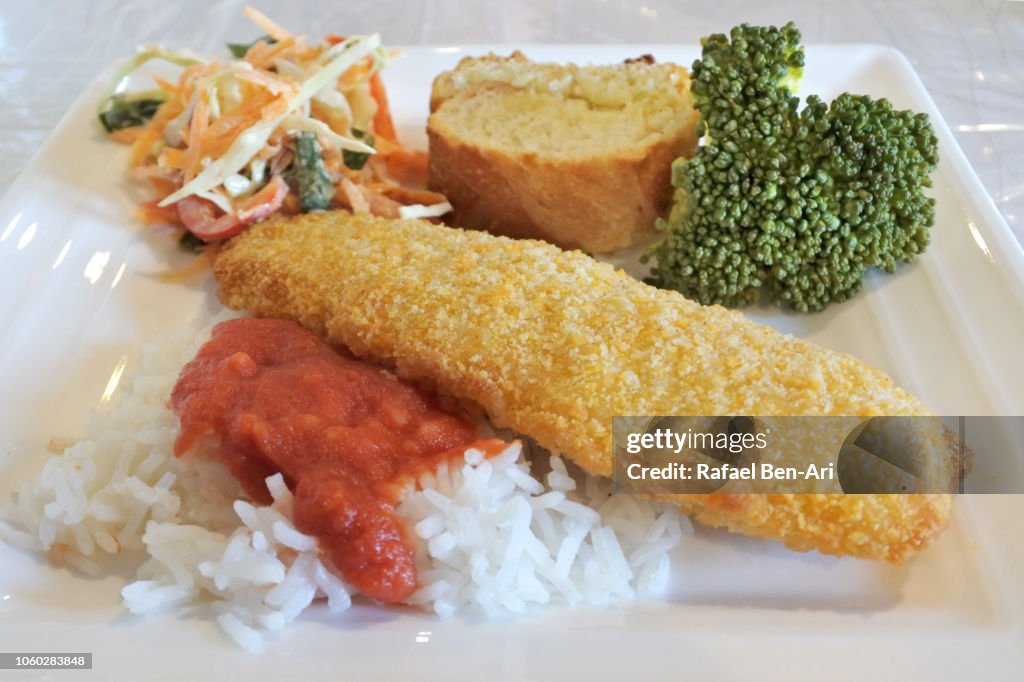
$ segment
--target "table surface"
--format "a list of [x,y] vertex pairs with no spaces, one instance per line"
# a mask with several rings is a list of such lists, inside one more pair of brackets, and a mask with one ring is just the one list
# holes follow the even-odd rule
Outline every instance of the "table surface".
[[[539,43],[696,43],[702,35],[723,31],[740,22],[779,24],[794,18],[808,43],[877,43],[896,47],[910,59],[996,205],[1019,240],[1024,244],[1024,0],[784,0],[763,3],[735,0],[700,2],[661,0],[373,0],[291,0],[287,3],[252,2],[290,30],[316,36],[329,32],[352,34],[380,31],[389,45],[438,45],[496,43],[518,46]],[[9,186],[87,84],[108,64],[132,54],[138,44],[156,42],[210,53],[223,50],[223,42],[248,40],[260,33],[241,15],[246,2],[235,0],[35,0],[0,0],[0,155],[0,194]]]

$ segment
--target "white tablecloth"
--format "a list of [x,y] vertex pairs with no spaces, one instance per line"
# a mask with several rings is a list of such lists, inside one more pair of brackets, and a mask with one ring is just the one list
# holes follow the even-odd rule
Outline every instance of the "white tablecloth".
[[[717,0],[694,2],[652,0],[296,0],[274,3],[250,1],[289,29],[316,37],[328,32],[347,34],[380,31],[389,45],[491,43],[696,43],[702,35],[723,31],[742,21],[779,24],[794,18],[808,43],[883,43],[902,50],[915,67],[995,203],[1015,233],[1024,243],[1024,2],[1011,0],[787,0],[776,2]],[[242,16],[243,0],[0,0],[0,158],[0,192],[6,189],[87,84],[108,64],[131,54],[139,43],[156,42],[208,52],[221,51],[224,41],[252,39],[259,32]]]

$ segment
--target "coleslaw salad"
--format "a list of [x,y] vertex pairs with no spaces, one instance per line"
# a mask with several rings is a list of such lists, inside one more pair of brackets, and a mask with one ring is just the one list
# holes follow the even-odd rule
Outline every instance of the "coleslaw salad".
[[[138,216],[144,224],[176,225],[181,243],[199,247],[217,243],[270,216],[317,210],[339,209],[399,218],[435,218],[452,210],[444,196],[426,189],[427,171],[426,153],[407,149],[398,140],[380,73],[395,54],[382,46],[379,34],[344,37],[329,35],[317,45],[289,32],[250,6],[244,13],[266,34],[249,45],[229,45],[233,58],[207,60],[191,52],[154,45],[144,46],[120,68],[100,108],[99,119],[114,140],[130,145],[131,175],[149,183],[157,197],[139,205]],[[176,82],[154,74],[155,89],[127,92],[129,79],[141,66],[157,59],[180,69]]]

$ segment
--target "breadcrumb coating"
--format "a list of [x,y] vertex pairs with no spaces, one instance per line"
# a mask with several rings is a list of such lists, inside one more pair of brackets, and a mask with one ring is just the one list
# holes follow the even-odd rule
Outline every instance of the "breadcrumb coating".
[[[230,242],[217,258],[215,272],[224,304],[256,315],[289,318],[368,359],[392,366],[401,374],[480,405],[497,425],[515,429],[595,474],[609,476],[612,470],[611,423],[615,415],[928,415],[927,408],[877,370],[848,355],[830,351],[750,321],[735,311],[699,305],[674,292],[651,287],[578,251],[568,252],[538,241],[515,240],[416,221],[397,221],[337,212],[278,219],[257,225]],[[899,562],[924,547],[950,522],[950,495],[709,494],[660,496],[703,522],[757,537],[776,539],[791,548]]]

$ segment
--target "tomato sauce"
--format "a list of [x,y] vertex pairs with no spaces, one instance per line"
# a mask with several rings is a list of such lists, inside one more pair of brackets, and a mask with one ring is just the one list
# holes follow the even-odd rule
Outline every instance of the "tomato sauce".
[[435,396],[401,380],[385,369],[362,362],[330,346],[292,321],[242,318],[216,325],[212,337],[182,371],[172,393],[172,404],[182,424],[174,448],[179,456],[195,448],[222,461],[252,499],[265,504],[272,502],[265,478],[280,471],[294,495],[294,521],[298,530],[318,537],[321,548],[352,587],[386,603],[409,598],[417,584],[413,549],[393,508],[404,486],[419,472],[436,466],[442,460],[461,456],[467,446],[478,439],[474,425],[443,410]]

